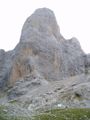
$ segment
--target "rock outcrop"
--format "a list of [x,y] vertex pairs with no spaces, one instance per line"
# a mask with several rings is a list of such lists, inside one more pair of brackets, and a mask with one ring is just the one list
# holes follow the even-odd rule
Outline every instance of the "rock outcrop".
[[3,91],[7,90],[7,99],[10,100],[16,99],[21,103],[25,105],[25,107],[32,111],[33,108],[33,110],[47,106],[54,106],[63,101],[64,106],[79,106],[77,105],[83,106],[83,103],[86,107],[90,106],[90,98],[88,97],[90,94],[90,78],[89,74],[90,68],[90,55],[86,55],[81,48],[80,44],[76,38],[72,38],[68,40],[64,40],[66,39],[61,35],[60,30],[53,12],[50,10],[46,8],[42,8],[37,10],[28,18],[23,26],[20,41],[14,50],[6,52],[4,50],[0,50],[0,87]]
[[[32,72],[36,72],[38,73],[46,79],[49,80],[60,80],[66,77],[73,76],[85,72],[84,52],[83,52],[77,39],[75,38],[73,38],[69,40],[65,40],[62,36],[61,34],[55,18],[54,13],[50,10],[46,8],[42,8],[44,9],[39,9],[34,12],[26,21],[23,27],[21,35],[20,41],[13,51],[6,53],[3,51],[0,52],[0,64],[0,69],[1,73],[4,77],[5,78],[1,77],[0,79],[0,83],[4,82],[4,84],[7,83],[7,85],[14,85],[15,82],[24,77],[32,73]],[[5,71],[3,70],[6,69]],[[2,63],[3,61],[3,65]],[[7,70],[6,68],[7,66]],[[3,71],[3,75],[2,73]]]

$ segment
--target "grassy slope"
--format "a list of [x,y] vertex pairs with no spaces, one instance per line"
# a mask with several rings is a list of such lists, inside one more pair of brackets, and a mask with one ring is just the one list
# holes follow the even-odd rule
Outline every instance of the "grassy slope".
[[47,111],[31,118],[19,117],[13,117],[15,116],[12,117],[8,116],[7,112],[5,111],[5,107],[1,106],[0,109],[0,120],[90,120],[90,109],[58,109]]
[[54,110],[48,111],[37,116],[32,120],[90,120],[90,109],[58,109]]

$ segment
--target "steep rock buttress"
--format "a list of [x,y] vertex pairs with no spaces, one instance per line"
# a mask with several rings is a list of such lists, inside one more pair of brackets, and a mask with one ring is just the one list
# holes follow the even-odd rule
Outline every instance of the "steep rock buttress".
[[6,52],[0,49],[0,87],[2,88],[5,86],[12,86],[14,85],[16,81],[18,81],[22,78],[24,78],[32,74],[35,76],[38,74],[44,78],[45,79],[49,81],[61,80],[66,77],[73,76],[83,73],[85,73],[85,54],[82,50],[78,41],[76,38],[73,38],[69,40],[65,40],[63,36],[61,35],[59,27],[56,21],[56,19],[54,13],[50,10],[46,8],[40,8],[42,9],[38,9],[28,18],[23,26],[20,41],[13,51]]

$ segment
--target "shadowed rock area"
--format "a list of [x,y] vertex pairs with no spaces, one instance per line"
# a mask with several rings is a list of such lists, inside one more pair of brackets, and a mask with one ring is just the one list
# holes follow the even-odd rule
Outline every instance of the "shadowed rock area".
[[[89,54],[85,54],[81,48],[80,44],[76,38],[72,38],[68,40],[67,40],[62,36],[54,14],[50,9],[44,8],[40,8],[42,9],[37,9],[26,21],[23,26],[21,34],[20,42],[17,45],[14,50],[6,52],[4,50],[0,50],[0,89],[5,92],[6,90],[7,96],[0,99],[0,104],[4,104],[8,103],[10,107],[9,106],[9,110],[14,108],[15,112],[18,113],[18,107],[23,110],[23,114],[25,109],[31,112],[36,110],[37,109],[45,107],[47,108],[51,106],[54,107],[58,107],[58,103],[60,107],[78,107],[78,105],[81,107],[90,107],[90,56]],[[12,100],[16,100],[18,104],[19,103],[22,105],[17,107],[16,106],[11,104],[10,101]],[[23,109],[21,108],[24,107]]]

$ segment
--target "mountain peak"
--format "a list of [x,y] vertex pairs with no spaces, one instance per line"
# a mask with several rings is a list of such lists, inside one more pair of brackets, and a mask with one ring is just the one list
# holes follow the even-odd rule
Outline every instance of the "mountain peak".
[[26,42],[27,39],[30,40],[30,37],[31,39],[33,32],[35,37],[35,35],[40,36],[40,35],[47,36],[52,36],[52,35],[58,39],[60,39],[60,37],[61,37],[59,28],[54,14],[50,9],[46,8],[39,8],[41,9],[37,9],[30,17],[29,16],[23,26],[21,37],[21,42]]
[[[9,90],[5,93],[7,93],[6,99],[7,104],[9,100],[18,100],[21,105],[17,104],[26,108],[26,106],[30,109],[32,114],[33,110],[38,110],[47,106],[48,108],[53,107],[59,103],[64,103],[64,106],[69,106],[73,107],[74,106],[78,107],[79,105],[83,107],[90,105],[90,81],[90,55],[86,55],[81,48],[80,44],[76,38],[72,38],[68,40],[62,37],[61,33],[60,33],[59,29],[54,13],[50,10],[46,8],[40,8],[35,11],[26,21],[23,26],[20,41],[13,51],[6,52],[0,49],[0,89],[3,90]],[[19,111],[18,111],[15,106],[16,113],[20,112],[21,107],[20,107]],[[1,97],[1,102],[4,102],[5,100],[2,101]],[[82,102],[80,101],[83,100]]]

